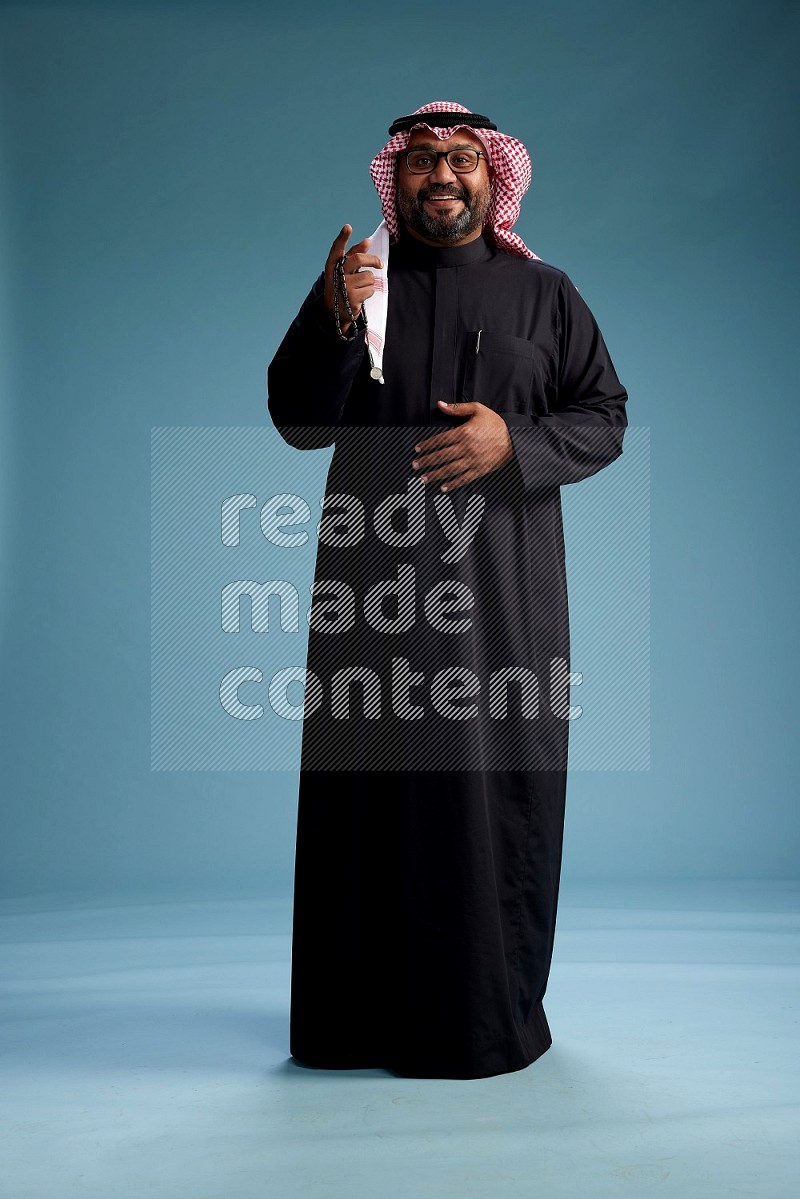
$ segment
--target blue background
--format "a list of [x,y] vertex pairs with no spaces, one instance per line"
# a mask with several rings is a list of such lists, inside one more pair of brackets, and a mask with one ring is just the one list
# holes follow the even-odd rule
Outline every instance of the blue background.
[[795,543],[797,276],[796,5],[779,3],[566,3],[559,4],[426,6],[269,8],[250,3],[7,5],[0,10],[2,54],[2,414],[0,418],[3,797],[3,894],[287,894],[291,884],[297,779],[289,773],[150,771],[150,431],[153,426],[258,426],[266,422],[265,367],[345,220],[366,236],[381,216],[366,169],[393,118],[435,98],[463,102],[526,142],[535,172],[517,229],[533,251],[570,274],[596,315],[630,398],[629,421],[650,428],[652,455],[652,766],[648,772],[576,772],[569,784],[563,879],[787,878],[796,874]]

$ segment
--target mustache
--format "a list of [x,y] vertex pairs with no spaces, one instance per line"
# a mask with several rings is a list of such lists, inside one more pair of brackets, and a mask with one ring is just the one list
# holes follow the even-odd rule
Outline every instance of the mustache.
[[469,197],[461,189],[442,185],[435,185],[427,189],[422,190],[417,194],[420,201],[430,198],[434,198],[438,195],[454,195],[465,203],[469,204]]

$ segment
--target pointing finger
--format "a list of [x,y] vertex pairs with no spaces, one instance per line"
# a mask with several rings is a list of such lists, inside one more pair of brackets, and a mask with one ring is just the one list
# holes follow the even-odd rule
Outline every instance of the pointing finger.
[[352,233],[352,226],[345,224],[333,242],[328,258],[328,265],[344,255],[347,243]]

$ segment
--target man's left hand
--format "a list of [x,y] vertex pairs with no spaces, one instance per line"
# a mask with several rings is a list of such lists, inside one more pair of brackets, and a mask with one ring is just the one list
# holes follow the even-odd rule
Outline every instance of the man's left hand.
[[439,401],[440,411],[447,415],[467,418],[462,424],[446,430],[418,443],[414,448],[418,455],[412,462],[412,467],[420,472],[424,482],[441,483],[440,491],[452,491],[504,465],[514,457],[514,450],[507,424],[496,411],[479,402],[461,402],[447,403]]

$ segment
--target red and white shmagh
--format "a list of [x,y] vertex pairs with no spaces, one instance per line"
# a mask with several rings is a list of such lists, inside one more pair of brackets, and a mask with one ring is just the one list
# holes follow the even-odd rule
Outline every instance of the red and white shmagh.
[[[484,145],[492,168],[491,198],[484,224],[484,232],[499,248],[531,258],[538,258],[512,230],[520,212],[521,201],[531,182],[532,168],[530,157],[524,145],[515,138],[495,130],[475,129],[467,125],[443,127],[422,120],[412,128],[428,128],[439,140],[447,140],[463,127],[479,138]],[[379,196],[390,237],[396,240],[399,230],[395,189],[396,153],[406,150],[412,129],[396,133],[370,163],[370,174]],[[470,113],[469,109],[457,103],[435,101],[415,110],[414,115],[450,111]]]

